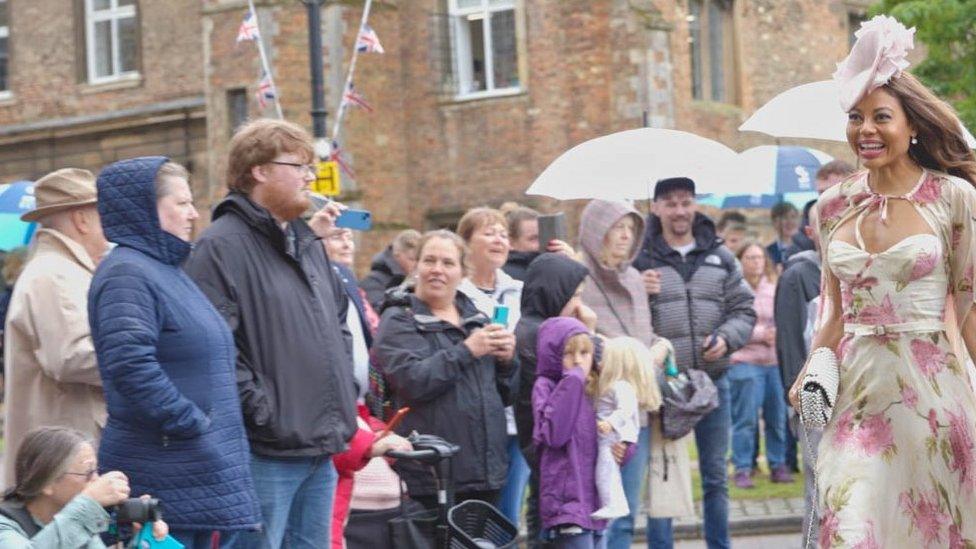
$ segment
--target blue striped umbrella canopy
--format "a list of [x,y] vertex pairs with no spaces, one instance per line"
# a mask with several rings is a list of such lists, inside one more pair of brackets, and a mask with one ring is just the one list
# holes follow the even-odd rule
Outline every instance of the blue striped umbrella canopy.
[[790,202],[800,210],[811,200],[815,200],[819,195],[815,192],[750,195],[727,195],[715,194],[698,197],[698,203],[720,208],[735,208],[740,209],[761,208],[768,209],[780,202]]
[[27,181],[19,181],[14,183],[0,184],[0,250],[6,251],[28,244],[37,224],[20,221],[20,216],[24,213],[33,209],[35,205],[33,190],[33,182]]
[[756,184],[768,194],[800,193],[816,191],[815,176],[820,167],[833,159],[830,155],[816,149],[798,146],[765,145],[747,149],[739,154],[739,166],[743,179]]

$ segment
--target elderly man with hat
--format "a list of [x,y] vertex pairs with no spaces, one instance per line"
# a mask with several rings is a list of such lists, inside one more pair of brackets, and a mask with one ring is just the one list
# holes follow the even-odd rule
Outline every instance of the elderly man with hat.
[[39,225],[29,258],[11,297],[5,332],[5,360],[6,366],[4,439],[5,443],[4,486],[12,485],[14,478],[14,458],[21,441],[31,429],[44,425],[55,425],[75,428],[97,440],[106,419],[106,407],[87,315],[87,295],[96,266],[108,248],[96,206],[97,194],[94,175],[87,170],[68,168],[56,171],[38,180],[34,188],[36,207],[22,216],[23,221],[37,221]]

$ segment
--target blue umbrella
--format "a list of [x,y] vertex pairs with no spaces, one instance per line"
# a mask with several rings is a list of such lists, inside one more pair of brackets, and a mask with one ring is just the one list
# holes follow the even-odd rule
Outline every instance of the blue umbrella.
[[806,147],[791,146],[766,145],[751,148],[739,153],[738,166],[742,187],[757,190],[758,194],[718,194],[699,199],[701,203],[721,208],[770,208],[781,201],[790,202],[800,209],[809,201],[817,198],[815,178],[817,172],[823,164],[832,160],[831,156],[818,150]]
[[37,224],[20,221],[20,216],[24,213],[34,209],[35,205],[33,190],[33,182],[27,181],[19,181],[8,184],[0,184],[0,250],[7,251],[29,243]]
[[819,197],[816,192],[801,192],[799,193],[748,195],[730,195],[716,194],[699,197],[698,203],[720,208],[736,208],[740,209],[759,208],[768,209],[781,202],[789,202],[801,210],[806,203]]
[[792,146],[765,145],[747,149],[739,154],[739,164],[744,180],[754,183],[765,192],[772,194],[798,193],[815,191],[815,176],[820,167],[833,159],[830,155],[818,150],[806,147]]

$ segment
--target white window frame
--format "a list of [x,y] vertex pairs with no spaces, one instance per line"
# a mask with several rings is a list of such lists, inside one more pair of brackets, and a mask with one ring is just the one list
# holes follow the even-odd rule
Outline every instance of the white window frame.
[[[0,99],[6,99],[12,97],[12,92],[9,87],[10,83],[10,51],[9,30],[9,26],[5,26],[0,26],[0,39],[7,39],[7,73],[8,79],[7,83],[8,87],[7,89],[0,89]],[[9,25],[9,2],[6,0],[0,0],[0,4],[6,4],[8,11],[7,15],[8,17],[8,25]]]
[[[457,77],[456,99],[473,99],[511,95],[523,92],[520,76],[518,86],[494,88],[494,54],[489,19],[492,12],[514,11],[516,23],[516,52],[517,57],[516,70],[521,62],[518,44],[518,0],[481,0],[481,6],[462,8],[458,6],[458,0],[449,0],[449,14],[453,28],[452,47],[454,55],[454,70]],[[470,91],[473,76],[471,64],[472,56],[468,21],[478,19],[482,21],[485,52],[485,90]]]
[[87,75],[89,84],[99,84],[135,78],[139,75],[137,70],[126,71],[100,77],[96,75],[95,28],[98,22],[110,21],[111,47],[112,62],[114,70],[118,71],[120,67],[120,52],[118,34],[118,20],[136,16],[136,5],[118,6],[118,0],[110,0],[110,8],[96,11],[94,7],[94,0],[85,0],[85,28]]
[[[691,96],[694,101],[712,102],[735,105],[739,105],[741,100],[740,77],[736,49],[737,31],[735,18],[736,2],[731,2],[727,11],[723,10],[723,18],[719,23],[722,27],[722,59],[715,59],[712,54],[711,27],[713,23],[711,9],[713,4],[721,0],[699,0],[701,4],[701,11],[697,19],[692,15],[689,2],[687,21],[689,32],[689,54],[693,56],[694,47],[691,26],[697,24],[699,41],[697,45],[700,55],[699,77],[701,88],[701,97],[694,97],[694,83],[695,74],[691,74]],[[716,62],[722,69],[723,80],[722,84],[724,97],[718,100],[713,93],[713,73]],[[694,72],[695,68],[689,57],[690,69]],[[732,19],[729,25],[725,18],[725,14]]]

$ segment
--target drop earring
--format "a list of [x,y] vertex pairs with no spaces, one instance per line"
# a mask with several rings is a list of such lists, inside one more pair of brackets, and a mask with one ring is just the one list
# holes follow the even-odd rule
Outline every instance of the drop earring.
[[910,140],[910,143],[913,145],[917,145],[918,141],[916,136],[912,136]]

